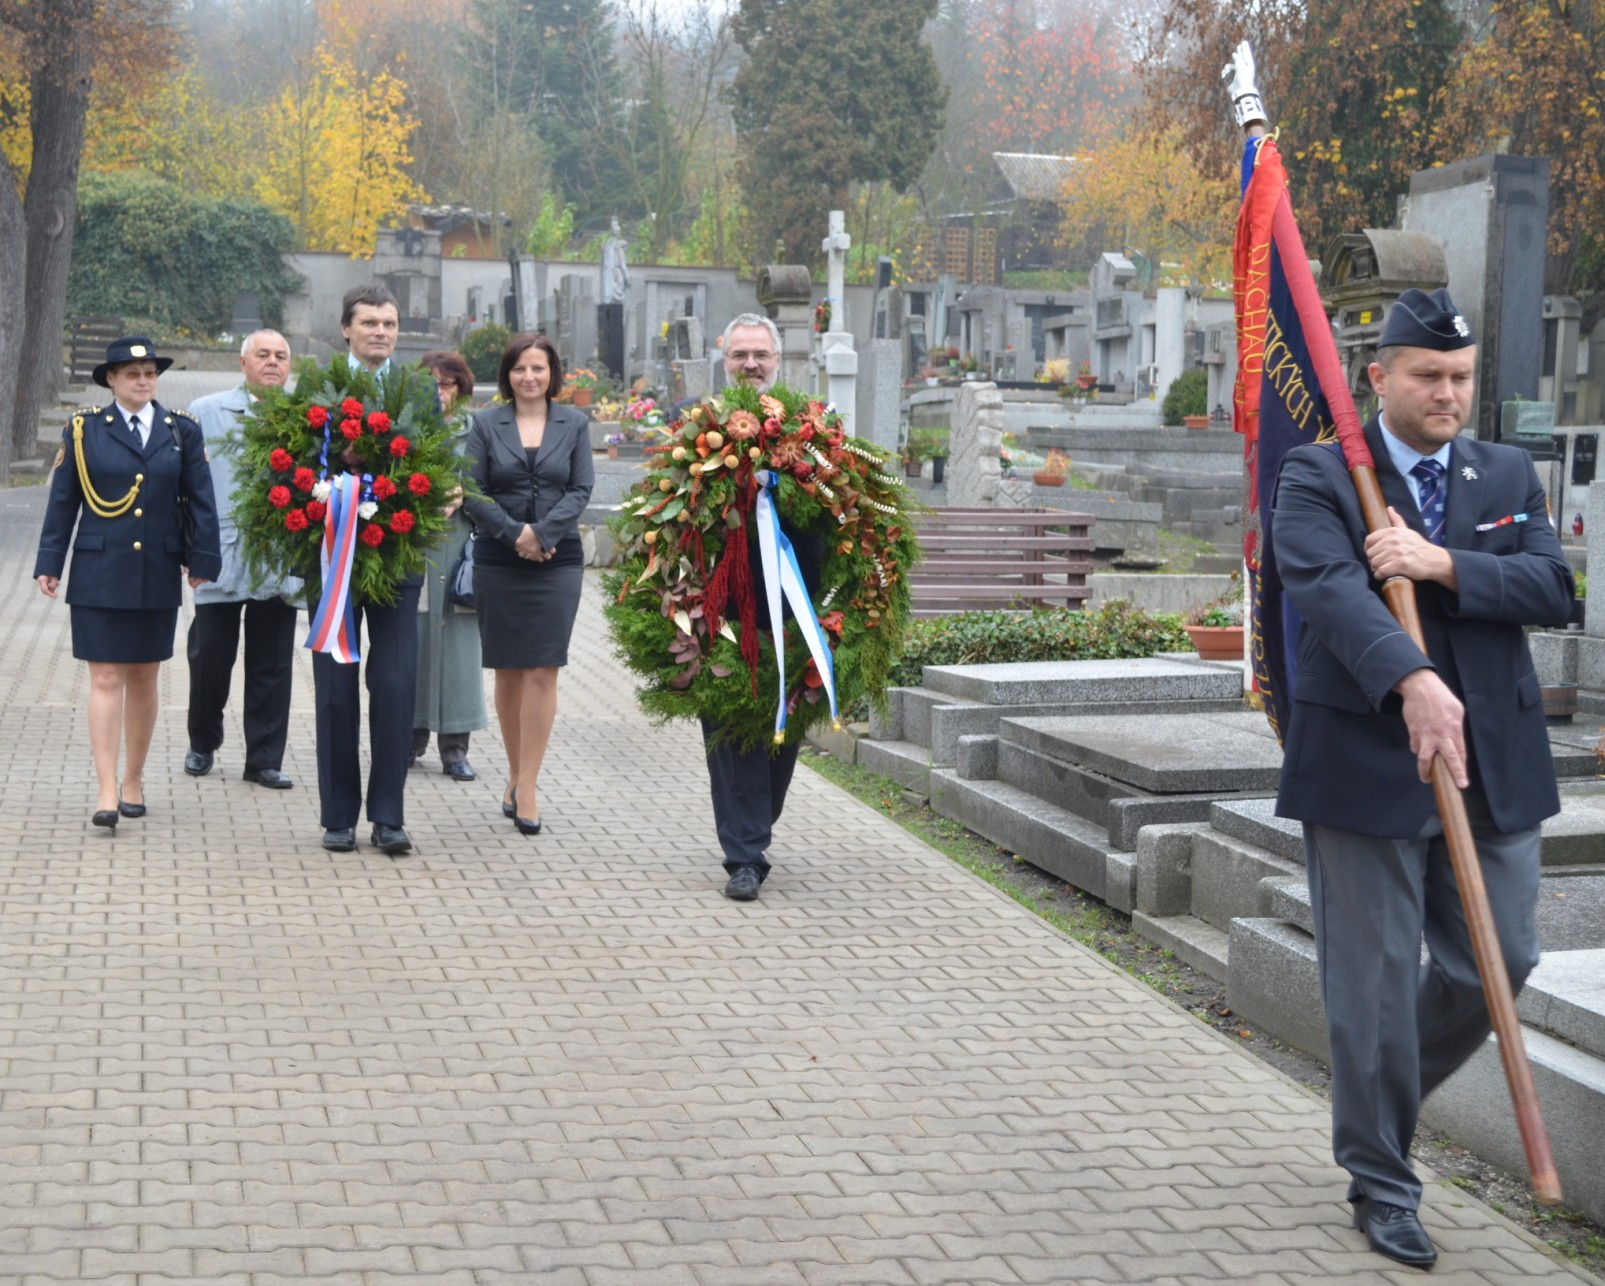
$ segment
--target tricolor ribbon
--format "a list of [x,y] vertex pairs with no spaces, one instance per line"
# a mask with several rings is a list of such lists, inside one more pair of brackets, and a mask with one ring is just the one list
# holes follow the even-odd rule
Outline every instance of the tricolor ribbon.
[[321,598],[313,614],[306,646],[315,651],[330,654],[337,662],[355,664],[361,659],[351,592],[351,579],[359,521],[358,513],[360,481],[355,475],[344,473],[330,478],[324,534],[320,549],[322,584]]
[[759,470],[753,475],[759,484],[755,512],[771,629],[774,641],[779,677],[779,697],[776,714],[774,739],[777,745],[784,741],[787,718],[787,704],[782,597],[788,602],[813,659],[829,701],[833,724],[839,727],[832,656],[826,632],[817,618],[792,545],[782,529],[773,499],[778,476],[769,470]]

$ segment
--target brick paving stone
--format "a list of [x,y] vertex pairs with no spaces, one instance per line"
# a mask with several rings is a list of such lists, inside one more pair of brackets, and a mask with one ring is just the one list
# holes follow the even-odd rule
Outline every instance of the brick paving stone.
[[[413,857],[323,853],[318,843],[309,655],[298,649],[286,793],[243,784],[237,707],[209,777],[184,775],[184,657],[162,667],[145,818],[94,833],[84,666],[71,660],[67,609],[40,596],[29,579],[44,489],[0,491],[0,691],[7,731],[0,758],[0,1282],[162,1286],[519,1286],[840,1284],[1141,1281],[1157,1286],[1420,1280],[1383,1266],[1348,1225],[1323,1104],[804,768],[797,776],[760,903],[725,902],[696,730],[642,719],[600,626],[598,582],[589,574],[542,787],[543,835],[519,837],[499,814],[503,756],[495,728],[473,734],[474,785],[415,770],[407,783]],[[1423,1219],[1441,1238],[1437,1282],[1592,1281],[1465,1194],[1429,1182]],[[187,401],[208,382],[187,372],[177,386]]]

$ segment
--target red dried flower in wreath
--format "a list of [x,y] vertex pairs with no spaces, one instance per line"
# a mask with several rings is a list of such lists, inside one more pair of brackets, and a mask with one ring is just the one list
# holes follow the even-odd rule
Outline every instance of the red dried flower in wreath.
[[427,495],[431,489],[431,482],[427,475],[420,473],[412,473],[408,479],[408,489],[415,496]]
[[400,510],[393,514],[389,521],[389,528],[392,533],[400,535],[410,532],[415,524],[415,517],[410,511]]
[[292,531],[301,531],[306,529],[310,523],[307,513],[302,509],[298,508],[289,510],[285,516],[285,526]]
[[325,503],[313,500],[304,507],[307,517],[311,523],[320,523],[324,521],[327,512]]
[[343,436],[348,440],[354,441],[362,437],[362,428],[360,420],[353,418],[347,418],[341,422],[340,429]]
[[358,399],[346,398],[341,402],[341,411],[345,417],[360,417],[363,412],[363,405]]
[[388,430],[391,426],[390,418],[385,411],[374,411],[367,416],[367,424],[372,433],[377,434]]
[[269,490],[268,497],[270,504],[277,508],[287,508],[291,503],[292,495],[288,487],[280,485],[273,487]]
[[314,405],[308,408],[306,412],[306,419],[313,429],[323,429],[329,421],[331,415],[326,407]]
[[379,475],[373,479],[372,488],[374,497],[381,501],[389,499],[395,495],[398,489],[392,479],[386,475]]
[[277,472],[284,472],[290,470],[296,462],[290,452],[281,447],[273,450],[270,455],[269,460],[270,468]]
[[359,538],[363,544],[376,549],[384,540],[384,529],[377,524],[370,523],[363,526]]
[[310,492],[316,484],[316,475],[310,467],[303,466],[295,470],[293,477],[293,483],[296,489],[305,492]]
[[390,449],[391,454],[399,458],[405,456],[410,449],[411,445],[407,439],[400,436],[396,436],[391,440]]

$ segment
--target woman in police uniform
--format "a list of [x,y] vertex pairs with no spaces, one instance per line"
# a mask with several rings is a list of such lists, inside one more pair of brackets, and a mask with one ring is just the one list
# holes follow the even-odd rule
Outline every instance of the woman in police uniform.
[[[201,430],[195,421],[154,401],[156,379],[173,359],[158,357],[150,340],[133,336],[112,343],[92,379],[114,395],[106,408],[88,408],[73,416],[57,456],[35,570],[41,592],[54,599],[72,549],[66,597],[71,609],[73,655],[87,662],[90,670],[89,731],[99,791],[92,824],[114,830],[120,816],[139,817],[145,814],[142,774],[157,715],[157,667],[172,656],[185,567],[192,585],[215,578],[221,572],[217,512]],[[119,743],[126,743],[125,772],[118,778]]]

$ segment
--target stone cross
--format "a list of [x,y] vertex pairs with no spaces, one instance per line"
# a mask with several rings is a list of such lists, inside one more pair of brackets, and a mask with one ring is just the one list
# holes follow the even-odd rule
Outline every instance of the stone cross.
[[828,258],[828,298],[831,309],[831,321],[827,333],[820,337],[819,361],[826,376],[826,396],[842,416],[844,431],[855,434],[858,359],[852,336],[845,325],[845,258],[852,241],[845,229],[844,212],[837,210],[829,212],[829,235],[820,243]]
[[851,247],[852,239],[845,229],[844,211],[831,211],[829,217],[829,234],[820,245],[827,255],[827,297],[832,313],[828,331],[835,332],[846,330],[844,312],[845,264],[847,252]]

